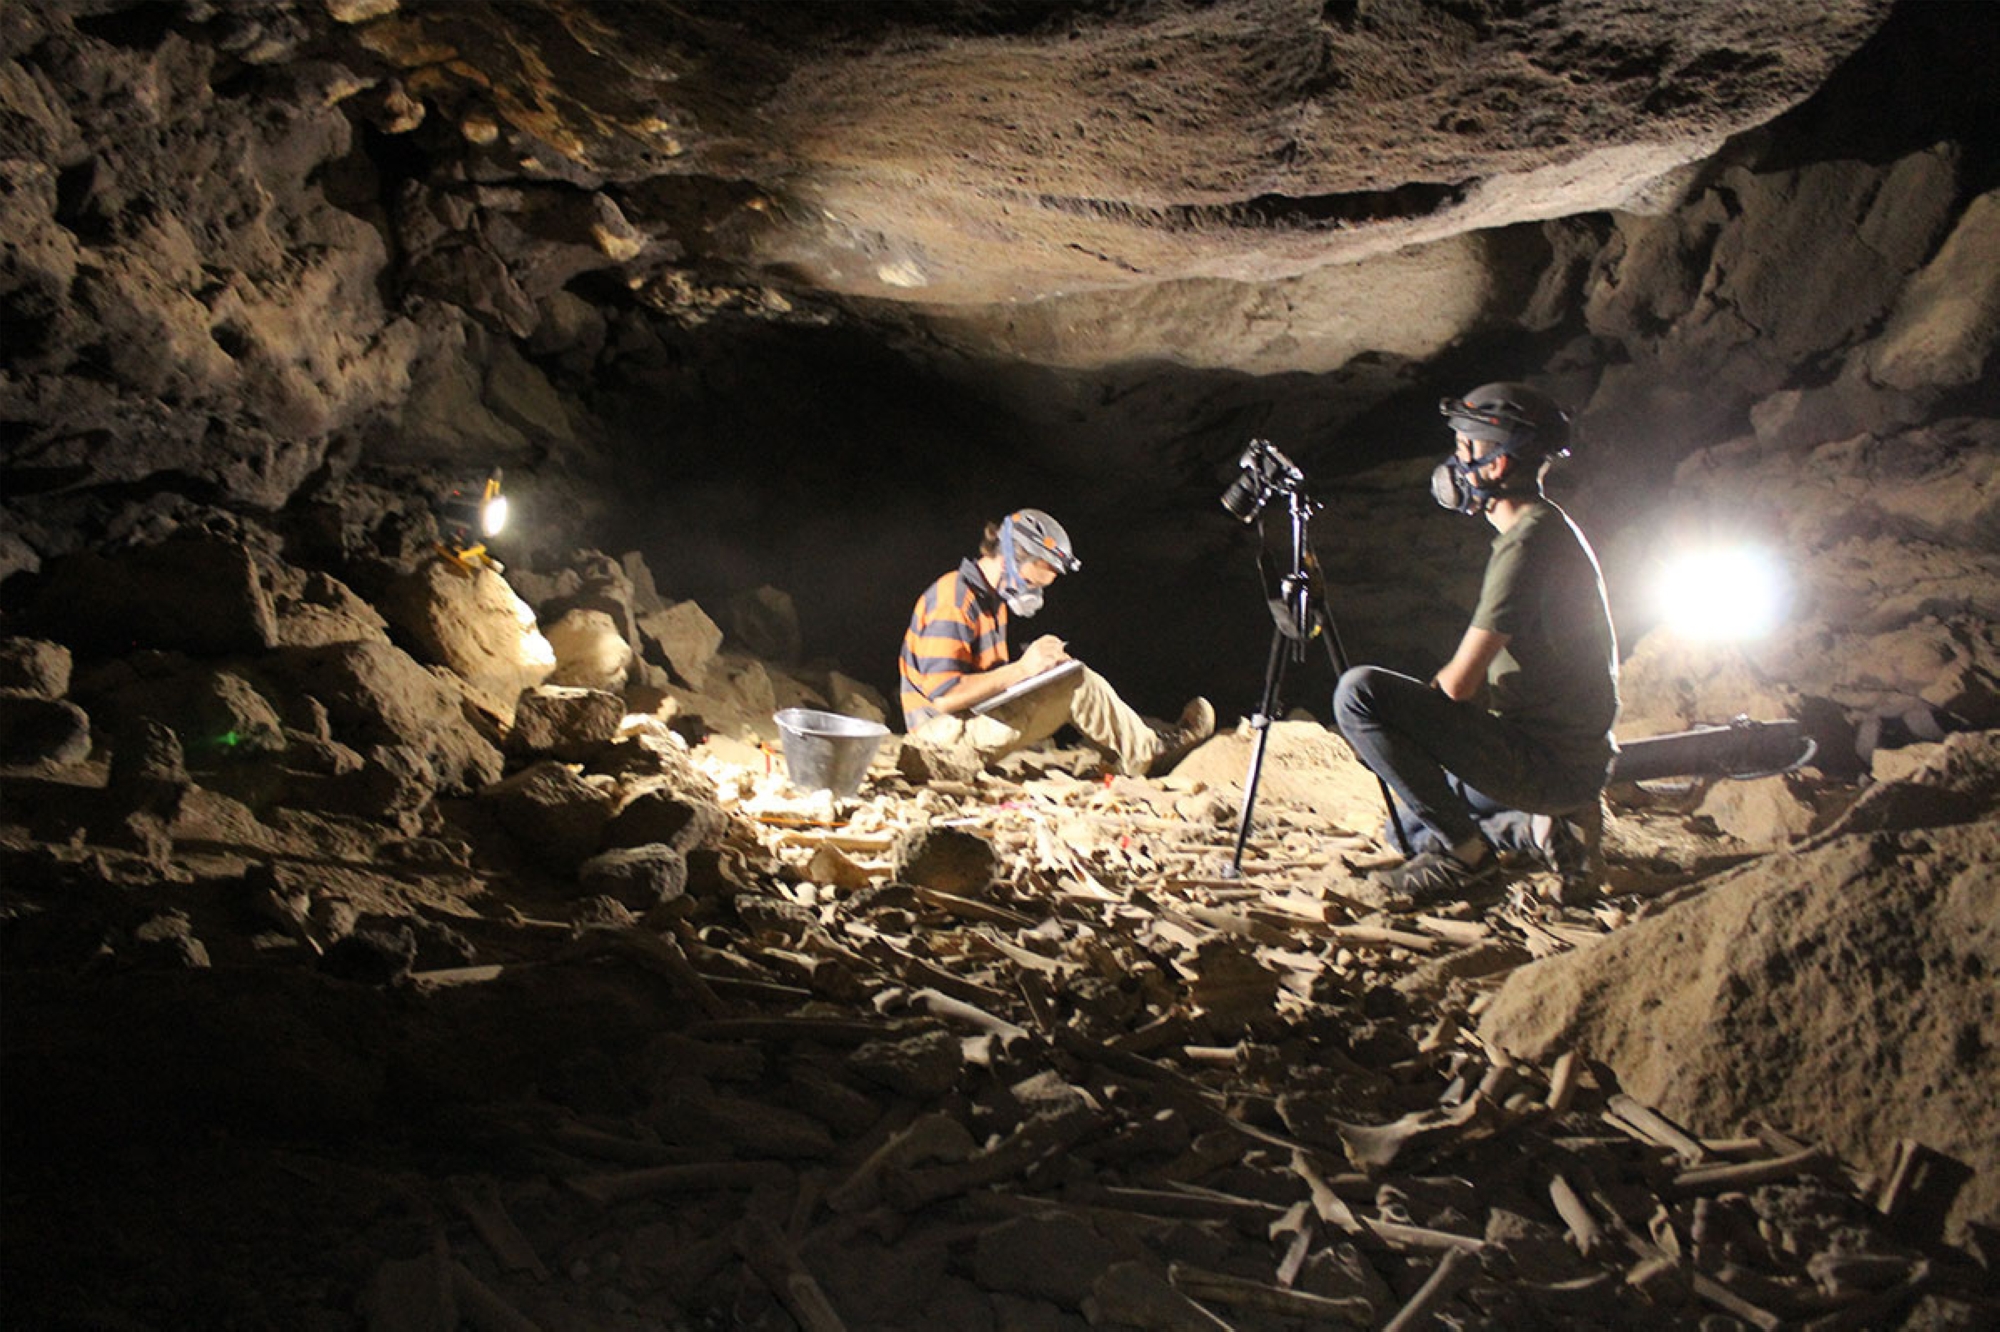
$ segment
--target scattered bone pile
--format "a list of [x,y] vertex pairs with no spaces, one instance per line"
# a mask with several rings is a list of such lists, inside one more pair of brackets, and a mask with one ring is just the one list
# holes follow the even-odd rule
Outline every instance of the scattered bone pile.
[[[419,559],[394,580],[397,642],[342,581],[221,540],[69,572],[68,598],[90,605],[179,558],[214,573],[148,633],[182,643],[128,654],[80,636],[75,702],[68,649],[49,638],[7,640],[9,744],[41,755],[0,778],[8,1008],[37,1039],[10,1048],[11,1139],[33,1131],[47,1164],[10,1172],[9,1249],[55,1260],[23,1297],[30,1316],[414,1331],[421,1328],[1231,1328],[1481,1326],[1977,1326],[1995,1312],[1983,1267],[1941,1237],[1963,1169],[1912,1143],[1880,1179],[1769,1123],[1702,1138],[1621,1091],[1608,1069],[1572,1054],[1531,1066],[1483,1043],[1471,1023],[1502,977],[1536,958],[1584,945],[1653,910],[1668,879],[1642,852],[1649,814],[1622,809],[1612,844],[1617,895],[1565,903],[1550,876],[1523,871],[1496,901],[1391,917],[1341,892],[1377,850],[1367,835],[1301,800],[1279,761],[1234,876],[1236,792],[1195,759],[1161,782],[1103,776],[1087,751],[1040,751],[967,781],[911,781],[918,760],[891,741],[856,800],[791,790],[777,749],[748,729],[697,740],[714,641],[652,683],[526,684],[499,725],[489,705],[509,678],[481,634],[408,633],[409,623],[493,627],[511,608]],[[83,1067],[164,1118],[179,1109],[117,1052],[152,1027],[228,1033],[188,1049],[229,1082],[262,1046],[293,1048],[315,1105],[204,1112],[233,1160],[270,1163],[273,1184],[217,1168],[196,1187],[253,1216],[303,1190],[313,1217],[160,1275],[117,1200],[159,1186],[65,1147],[59,1090]],[[606,594],[615,560],[545,579],[534,603],[604,618],[540,670],[573,677],[624,659],[605,645],[659,612]],[[708,703],[725,715],[749,670],[737,664]],[[347,1056],[300,1036],[337,1019]],[[250,608],[251,630],[226,632],[225,593]],[[194,743],[218,718],[232,719],[229,744]],[[179,1020],[219,997],[219,1026]]]

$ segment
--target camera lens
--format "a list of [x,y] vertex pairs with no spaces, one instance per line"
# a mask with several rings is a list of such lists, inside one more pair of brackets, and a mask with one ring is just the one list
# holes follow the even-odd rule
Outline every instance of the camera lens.
[[1253,521],[1265,503],[1265,492],[1257,477],[1249,471],[1245,471],[1236,478],[1221,497],[1221,503],[1226,510],[1245,523]]

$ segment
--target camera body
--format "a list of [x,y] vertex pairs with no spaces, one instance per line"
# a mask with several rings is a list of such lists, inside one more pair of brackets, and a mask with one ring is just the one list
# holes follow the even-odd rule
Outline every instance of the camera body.
[[1220,498],[1226,510],[1246,524],[1254,521],[1273,496],[1280,494],[1295,495],[1304,481],[1303,472],[1283,453],[1265,439],[1252,439],[1239,460],[1240,473]]

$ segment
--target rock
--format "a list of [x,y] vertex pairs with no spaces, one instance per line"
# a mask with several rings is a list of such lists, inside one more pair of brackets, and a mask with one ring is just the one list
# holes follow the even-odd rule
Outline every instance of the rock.
[[10,637],[0,639],[0,694],[24,694],[48,700],[60,699],[69,692],[73,660],[69,650],[61,644],[37,639]]
[[1918,767],[1899,780],[1872,786],[1840,816],[1828,833],[1897,832],[1990,820],[2000,811],[2000,731],[1952,734]]
[[553,871],[567,876],[596,851],[610,815],[609,797],[598,785],[559,763],[542,762],[478,792],[478,801],[533,859]]
[[189,759],[200,768],[282,750],[286,745],[285,727],[276,708],[244,674],[175,657],[139,655],[78,681],[77,687],[105,726],[115,731],[130,720],[149,717],[169,725],[178,736]]
[[[2000,1210],[2000,1107],[1989,1094],[2000,1073],[2000,1021],[1990,982],[2000,960],[2000,830],[1987,821],[1838,837],[1751,863],[1717,880],[1707,891],[1585,949],[1536,962],[1510,975],[1481,1019],[1481,1034],[1516,1055],[1534,1060],[1577,1048],[1608,1064],[1629,1093],[1701,1134],[1724,1133],[1752,1114],[1880,1172],[1896,1139],[1909,1137],[1964,1160],[1979,1171],[1953,1213],[1961,1222]],[[1996,767],[1990,742],[1978,767],[1991,803]],[[1849,817],[1858,824],[1889,821],[1857,807]]]
[[553,650],[556,666],[546,679],[552,684],[615,692],[624,687],[633,662],[632,650],[608,613],[599,610],[575,609],[566,612],[547,629],[547,639]]
[[906,738],[898,745],[894,760],[896,772],[914,785],[923,785],[935,782],[971,783],[984,767],[978,756],[969,746],[950,746]]
[[1100,1275],[1112,1264],[1128,1255],[1072,1214],[1052,1210],[1044,1214],[1019,1216],[980,1232],[974,1249],[973,1272],[979,1284],[987,1290],[1043,1298],[1070,1309],[1079,1309]]
[[195,935],[190,920],[184,912],[171,910],[153,916],[133,930],[131,948],[124,953],[139,965],[199,969],[211,966],[208,950]]
[[777,695],[771,674],[759,659],[722,652],[712,664],[702,694],[711,706],[711,720],[730,720],[747,737],[752,735],[767,742],[779,738],[772,716],[777,709]]
[[121,731],[114,746],[106,792],[112,807],[121,813],[148,813],[171,823],[192,784],[185,765],[183,749],[176,733],[166,725],[150,719],[139,719]]
[[388,621],[344,583],[324,572],[295,570],[286,565],[272,574],[274,610],[277,618],[279,643],[285,646],[306,647],[353,641],[387,641]]
[[712,841],[723,827],[723,814],[713,801],[665,779],[655,779],[620,804],[603,833],[603,844],[610,850],[659,843],[684,852]]
[[851,1072],[902,1095],[925,1102],[942,1095],[956,1085],[965,1063],[959,1039],[948,1031],[932,1030],[899,1039],[868,1041],[851,1052],[845,1064]]
[[772,686],[774,711],[789,708],[804,708],[824,711],[829,709],[828,701],[819,691],[790,673],[771,669],[767,666],[766,671]]
[[795,604],[788,593],[767,584],[738,594],[727,603],[728,635],[751,655],[772,663],[790,664],[798,661],[802,648],[801,633]]
[[1228,1326],[1174,1289],[1166,1275],[1147,1262],[1129,1261],[1113,1265],[1098,1277],[1082,1309],[1093,1325],[1109,1324],[1168,1332],[1223,1332]]
[[889,705],[879,691],[838,671],[830,671],[827,676],[825,692],[832,710],[845,715],[883,723],[888,723]]
[[81,708],[68,701],[28,696],[0,694],[0,765],[73,764],[85,760],[92,749],[90,719]]
[[601,611],[611,619],[618,634],[636,651],[642,641],[638,623],[638,591],[624,561],[598,551],[585,549],[572,552],[556,594],[537,605],[544,621],[555,621],[574,609]]
[[358,930],[338,940],[328,948],[320,964],[323,971],[340,979],[371,985],[390,985],[405,979],[415,967],[419,946],[414,932],[408,924],[397,924],[388,928]]
[[627,582],[631,588],[630,603],[635,615],[640,617],[666,609],[667,604],[660,594],[649,564],[641,552],[632,550],[619,557],[619,565]]
[[365,763],[353,771],[336,775],[313,807],[374,819],[413,833],[421,824],[420,814],[436,799],[438,783],[434,768],[422,752],[409,745],[379,745],[368,748]]
[[1935,255],[1902,289],[1884,330],[1861,351],[1870,381],[1905,389],[1930,389],[1974,383],[1987,369],[2000,334],[2000,192],[1989,191],[1970,202]]
[[69,645],[116,653],[143,647],[184,651],[200,657],[267,650],[279,642],[275,610],[249,551],[240,542],[199,534],[111,552],[84,552],[48,561],[28,613],[30,622],[59,625]]
[[663,843],[605,851],[583,862],[577,869],[577,883],[587,893],[611,898],[633,911],[642,914],[652,908],[679,899],[687,888],[688,868],[684,855]]
[[1920,743],[1894,749],[1877,748],[1872,751],[1869,758],[1871,775],[1876,782],[1885,784],[1909,780],[1936,762],[1942,753],[1942,743]]
[[400,6],[400,0],[325,0],[325,7],[329,17],[340,24],[353,24],[364,23],[396,12]]
[[522,693],[516,705],[512,730],[507,735],[506,752],[516,755],[548,755],[579,762],[592,750],[616,737],[625,712],[623,700],[613,692],[545,684]]
[[695,601],[684,601],[640,616],[639,626],[648,641],[657,646],[677,678],[690,689],[701,690],[710,666],[722,642],[723,632]]
[[391,583],[380,600],[381,609],[419,659],[446,668],[465,681],[474,700],[504,727],[513,723],[516,702],[522,691],[541,683],[558,667],[559,655],[535,626],[533,614],[500,575],[485,566],[468,571],[453,561],[438,557],[426,561],[413,572]]
[[1721,781],[1712,786],[1695,812],[1709,818],[1728,835],[1756,849],[1776,849],[1809,832],[1816,818],[1816,809],[1799,791],[1794,781],[1785,777],[1771,777],[1749,781]]
[[499,778],[503,766],[501,753],[466,720],[459,692],[446,681],[455,678],[428,670],[398,648],[386,643],[350,642],[316,648],[282,649],[260,663],[259,673],[297,696],[309,696],[323,705],[337,738],[360,750],[376,744],[406,745],[421,754],[435,771],[438,789],[447,794],[467,794]]
[[991,885],[999,860],[989,840],[955,828],[919,828],[903,836],[893,854],[896,879],[967,897],[981,897]]

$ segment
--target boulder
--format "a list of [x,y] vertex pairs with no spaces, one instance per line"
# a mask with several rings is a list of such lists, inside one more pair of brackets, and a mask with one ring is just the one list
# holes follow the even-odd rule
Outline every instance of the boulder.
[[694,601],[684,601],[640,616],[639,626],[648,643],[657,647],[676,677],[689,688],[700,689],[705,682],[708,670],[722,642],[723,632]]
[[[1957,816],[1986,808],[1985,821],[1823,838],[1808,848],[1758,860],[1716,879],[1705,893],[1610,936],[1597,946],[1545,959],[1512,973],[1481,1019],[1481,1036],[1516,1055],[1541,1062],[1572,1049],[1609,1064],[1626,1090],[1702,1134],[1727,1134],[1746,1116],[1759,1117],[1881,1172],[1895,1143],[1907,1137],[1965,1161],[1979,1172],[1958,1201],[1953,1220],[2000,1221],[2000,1108],[1990,1091],[2000,1080],[2000,1018],[1991,981],[2000,970],[2000,829],[1992,820],[1999,748],[1987,744],[1977,765],[1968,764]],[[1883,801],[1856,822],[1909,823],[1927,808],[1894,798]]]
[[1776,776],[1747,781],[1722,781],[1710,788],[1695,812],[1710,819],[1724,832],[1744,844],[1762,850],[1774,850],[1808,833],[1816,818],[1816,808],[1801,790],[1795,777]]
[[286,565],[274,580],[273,595],[280,645],[306,647],[353,641],[387,641],[388,622],[366,601],[338,579],[324,572],[295,570]]
[[2000,191],[1989,191],[1970,202],[1935,255],[1903,288],[1881,334],[1862,350],[1870,381],[1908,390],[1972,384],[1982,377],[2000,340]]
[[636,652],[641,640],[638,624],[639,593],[624,562],[597,551],[584,550],[573,553],[557,594],[537,605],[544,622],[556,622],[569,612],[577,610],[600,611],[610,618],[617,634]]
[[516,755],[546,755],[576,761],[616,736],[625,713],[624,701],[615,693],[568,686],[545,684],[525,691],[516,703],[513,726],[507,737],[506,752]]
[[964,1054],[959,1038],[944,1030],[926,1030],[905,1036],[868,1041],[852,1050],[844,1064],[849,1072],[898,1094],[922,1101],[934,1100],[955,1086],[964,1068]]
[[802,647],[802,639],[796,606],[789,594],[768,584],[736,594],[727,602],[728,636],[749,653],[768,662],[790,664],[798,661]]
[[517,697],[552,674],[559,660],[551,644],[537,629],[533,613],[493,569],[481,567],[468,571],[456,562],[441,557],[428,560],[411,573],[391,583],[381,599],[382,610],[420,660],[445,667],[464,680],[477,704],[505,726],[512,725]]
[[668,845],[656,843],[605,851],[584,861],[577,869],[577,881],[584,894],[610,897],[637,914],[680,898],[686,891],[688,872],[685,856]]
[[275,610],[250,551],[242,543],[202,533],[108,552],[86,551],[48,561],[28,612],[30,623],[47,625],[71,646],[109,652],[146,648],[183,651],[200,657],[267,650],[279,642]]
[[164,723],[176,733],[191,763],[206,766],[283,749],[287,743],[279,710],[245,674],[168,654],[138,654],[99,671],[90,672],[76,682],[78,693],[108,728],[116,730],[129,721],[148,716]]
[[771,673],[760,659],[724,652],[713,663],[701,695],[707,706],[700,708],[701,714],[720,727],[726,725],[749,737],[771,742],[779,738],[772,717],[778,706],[777,690]]
[[73,660],[69,650],[61,644],[44,640],[19,637],[0,638],[0,694],[22,694],[49,700],[60,699],[69,692]]
[[666,779],[652,779],[619,805],[603,833],[603,846],[614,849],[663,843],[682,853],[712,841],[723,827],[724,816],[714,801]]
[[531,858],[556,873],[568,875],[596,851],[611,812],[610,800],[601,780],[591,781],[559,762],[542,762],[478,792],[478,801]]
[[465,718],[461,694],[448,674],[427,669],[400,649],[388,643],[350,642],[315,648],[285,648],[259,664],[259,674],[295,696],[309,696],[324,706],[334,737],[360,750],[377,744],[407,745],[423,755],[436,773],[439,790],[445,794],[467,794],[497,779],[502,771],[502,754]]
[[0,694],[0,764],[25,766],[46,763],[65,765],[81,762],[91,751],[90,719],[82,709],[68,701],[21,694]]
[[824,691],[832,710],[845,715],[888,724],[889,719],[889,705],[881,691],[835,670],[828,672]]
[[958,828],[920,828],[903,837],[894,853],[896,879],[964,897],[980,897],[990,888],[998,865],[998,856],[989,840]]
[[624,688],[635,656],[610,615],[600,610],[578,608],[563,613],[547,630],[547,637],[554,654],[555,666],[546,678],[551,684],[614,692]]

